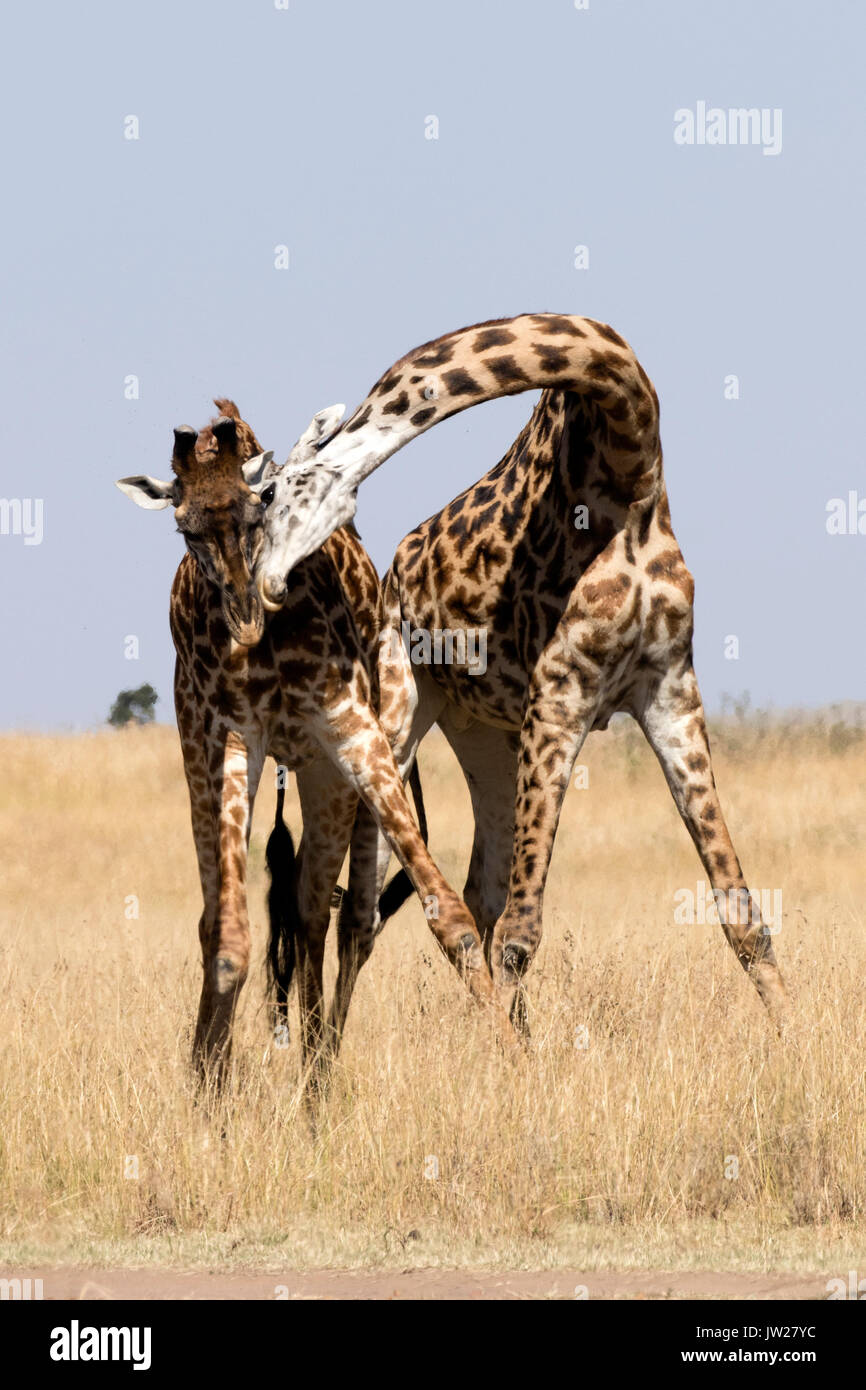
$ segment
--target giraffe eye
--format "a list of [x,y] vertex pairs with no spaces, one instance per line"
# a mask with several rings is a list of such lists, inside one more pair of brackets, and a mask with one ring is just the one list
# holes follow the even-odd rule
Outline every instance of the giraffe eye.
[[271,484],[265,488],[260,495],[262,504],[264,507],[268,507],[274,499],[275,493],[275,484]]

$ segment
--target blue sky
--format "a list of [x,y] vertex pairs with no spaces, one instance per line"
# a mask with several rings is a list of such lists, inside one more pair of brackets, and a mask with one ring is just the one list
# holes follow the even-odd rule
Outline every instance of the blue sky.
[[[115,477],[140,471],[166,477],[174,425],[207,421],[213,394],[233,395],[267,447],[283,456],[316,409],[340,399],[352,407],[391,361],[417,343],[470,322],[540,309],[582,313],[609,321],[631,341],[660,392],[667,481],[677,537],[696,579],[696,662],[707,706],[747,689],[755,704],[808,705],[864,697],[861,602],[866,536],[827,534],[827,501],[866,488],[860,427],[864,117],[861,70],[866,10],[854,0],[657,0],[589,0],[440,0],[434,5],[394,0],[289,0],[121,3],[21,6],[6,25],[10,38],[0,100],[4,140],[2,497],[43,500],[42,544],[0,534],[0,598],[9,677],[0,685],[0,727],[83,727],[103,721],[117,689],[150,680],[161,693],[160,718],[172,720],[168,590],[182,548],[169,514],[140,512],[112,486]],[[489,403],[441,425],[384,465],[362,488],[357,524],[381,571],[404,534],[496,462],[530,413],[533,396]],[[759,145],[677,145],[674,113],[698,104],[782,111],[782,152],[767,157]],[[289,270],[274,269],[275,246],[289,246]],[[589,247],[589,269],[575,269],[574,246]],[[725,377],[737,375],[740,399],[725,400]],[[139,660],[123,658],[128,634],[139,638]],[[139,140],[123,138],[128,115],[139,118]],[[125,399],[127,376],[138,376],[139,399]],[[725,659],[725,638],[737,636],[739,659]],[[424,138],[429,115],[438,118],[438,140]]]

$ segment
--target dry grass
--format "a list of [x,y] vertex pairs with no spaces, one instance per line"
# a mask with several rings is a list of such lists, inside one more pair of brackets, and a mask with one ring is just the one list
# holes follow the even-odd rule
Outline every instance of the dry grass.
[[[866,805],[866,745],[818,722],[760,727],[732,720],[717,732],[717,774],[728,818],[753,886],[783,889],[785,917],[776,947],[795,1002],[797,1045],[783,1050],[717,928],[673,925],[674,893],[704,877],[654,762],[631,724],[591,738],[584,753],[591,785],[567,797],[549,884],[545,938],[531,977],[533,1051],[516,1069],[499,1056],[433,942],[414,900],[388,928],[360,981],[331,1094],[312,1125],[299,1103],[297,1052],[271,1046],[260,968],[252,976],[238,1018],[234,1087],[219,1123],[197,1106],[187,1064],[198,982],[198,886],[177,737],[165,728],[71,737],[5,737],[2,799],[3,876],[0,1029],[0,1254],[3,1258],[294,1264],[471,1264],[823,1269],[842,1274],[863,1261],[866,1088],[864,1073],[866,938],[861,901]],[[448,877],[460,885],[470,842],[469,802],[450,754],[435,736],[421,752],[434,852]],[[259,961],[265,935],[263,853],[273,798],[263,791],[253,833],[251,911]],[[124,904],[131,893],[140,901],[140,919],[126,920]],[[138,1178],[124,1176],[130,1155],[137,1159]]]

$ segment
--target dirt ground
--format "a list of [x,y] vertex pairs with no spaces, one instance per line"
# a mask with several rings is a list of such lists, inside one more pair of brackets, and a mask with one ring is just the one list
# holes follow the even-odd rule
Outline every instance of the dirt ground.
[[285,1274],[217,1271],[183,1272],[161,1269],[68,1268],[13,1269],[5,1277],[42,1278],[45,1300],[268,1300],[293,1299],[374,1300],[627,1299],[668,1299],[817,1300],[826,1298],[826,1276],[795,1274],[730,1274],[722,1272],[609,1271],[591,1272],[568,1270],[471,1273],[463,1270],[312,1270]]

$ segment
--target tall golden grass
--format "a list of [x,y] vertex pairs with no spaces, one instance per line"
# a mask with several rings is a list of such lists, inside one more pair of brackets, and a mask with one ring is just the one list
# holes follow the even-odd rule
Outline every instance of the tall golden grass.
[[[783,890],[784,920],[775,947],[793,999],[794,1041],[782,1046],[717,927],[674,924],[674,894],[704,877],[652,756],[631,723],[591,737],[582,756],[590,784],[567,795],[546,897],[544,940],[529,980],[532,1049],[516,1067],[499,1054],[449,966],[439,957],[415,899],[390,923],[359,983],[331,1090],[312,1118],[301,1101],[296,1029],[288,1048],[275,1047],[264,997],[264,846],[274,805],[266,776],[252,835],[250,900],[257,961],[238,1013],[233,1082],[217,1116],[199,1104],[187,1064],[198,988],[198,884],[177,735],[162,727],[74,736],[1,738],[3,876],[0,1017],[0,1253],[5,1261],[29,1259],[337,1264],[592,1265],[825,1269],[844,1274],[862,1252],[866,1160],[864,848],[866,833],[866,745],[817,720],[761,727],[733,719],[716,729],[716,772],[729,823],[752,887]],[[447,746],[434,734],[420,756],[434,854],[450,881],[461,886],[472,838],[468,798]]]

